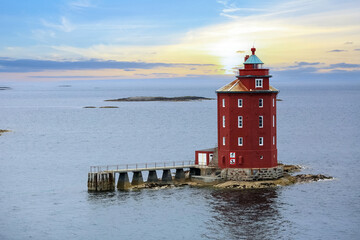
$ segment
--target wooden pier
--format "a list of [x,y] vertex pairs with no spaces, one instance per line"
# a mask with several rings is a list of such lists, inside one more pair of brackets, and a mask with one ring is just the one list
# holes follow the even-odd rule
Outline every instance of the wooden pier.
[[[148,171],[147,183],[155,183],[157,182],[167,184],[168,184],[174,181],[185,181],[185,170],[189,170],[189,178],[193,175],[198,175],[207,170],[212,168],[207,166],[197,165],[192,161],[185,161],[177,162],[160,162],[131,164],[96,166],[91,166],[88,175],[88,191],[115,191],[115,184],[119,190],[125,190],[133,186],[145,183],[141,172]],[[130,183],[128,172],[133,172],[131,183]],[[162,171],[162,175],[161,179],[158,178],[157,171]],[[176,171],[174,179],[172,176],[171,169]],[[118,174],[118,180],[116,185],[116,174]]]

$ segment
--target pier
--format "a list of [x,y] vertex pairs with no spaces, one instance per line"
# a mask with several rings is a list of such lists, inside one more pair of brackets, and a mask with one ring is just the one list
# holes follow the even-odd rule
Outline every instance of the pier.
[[[195,164],[195,161],[183,161],[177,162],[163,162],[145,163],[131,164],[115,165],[95,166],[91,166],[88,175],[88,191],[115,191],[115,185],[118,190],[125,190],[137,185],[144,184],[143,172],[148,172],[147,183],[152,183],[169,184],[174,181],[181,182],[186,180],[185,171],[188,171],[189,179],[191,176],[207,174],[215,169],[208,166]],[[157,171],[162,171],[161,179],[158,178]],[[175,170],[175,175],[173,179],[171,170]],[[132,173],[132,178],[130,182],[129,173]],[[118,181],[116,182],[117,173],[118,175]]]

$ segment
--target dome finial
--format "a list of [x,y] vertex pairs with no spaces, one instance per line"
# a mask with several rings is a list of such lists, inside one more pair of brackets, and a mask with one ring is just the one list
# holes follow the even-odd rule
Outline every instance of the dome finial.
[[252,54],[253,55],[255,55],[256,48],[254,47],[251,48]]

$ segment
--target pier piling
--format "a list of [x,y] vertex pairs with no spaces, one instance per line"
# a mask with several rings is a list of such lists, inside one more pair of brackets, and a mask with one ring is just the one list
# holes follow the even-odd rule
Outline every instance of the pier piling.
[[117,185],[117,189],[120,190],[125,190],[130,188],[131,186],[128,175],[128,173],[126,172],[122,173],[120,173],[119,176]]
[[185,181],[185,174],[183,169],[176,169],[175,180],[178,181],[182,182]]
[[141,171],[135,171],[137,172],[133,172],[133,178],[131,184],[134,185],[138,185],[143,184],[143,180],[142,173]]
[[172,177],[171,172],[170,170],[164,169],[163,171],[162,178],[162,182],[165,183],[171,183],[172,181]]
[[149,171],[149,173],[147,181],[149,183],[155,183],[159,181],[159,179],[158,179],[156,171],[155,170],[153,171]]

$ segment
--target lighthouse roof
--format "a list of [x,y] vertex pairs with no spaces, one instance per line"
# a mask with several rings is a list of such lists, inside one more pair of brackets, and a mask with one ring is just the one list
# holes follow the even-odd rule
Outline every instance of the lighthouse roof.
[[246,64],[264,64],[256,55],[252,55],[243,63]]
[[278,92],[278,89],[275,88],[271,86],[269,86],[269,90],[260,90],[252,91],[247,88],[238,78],[230,83],[222,87],[215,92],[267,92],[271,91]]

